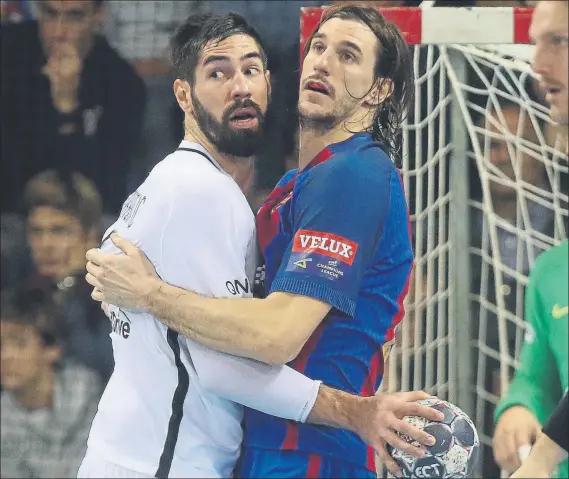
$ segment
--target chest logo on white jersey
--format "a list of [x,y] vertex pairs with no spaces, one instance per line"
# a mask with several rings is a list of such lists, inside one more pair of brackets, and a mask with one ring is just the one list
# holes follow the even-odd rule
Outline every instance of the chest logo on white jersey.
[[230,293],[235,296],[241,294],[250,294],[251,290],[249,282],[247,278],[242,282],[240,280],[226,281],[226,287]]
[[124,339],[128,339],[130,335],[131,331],[131,322],[124,312],[122,312],[119,308],[110,312],[110,318],[112,330],[113,332]]

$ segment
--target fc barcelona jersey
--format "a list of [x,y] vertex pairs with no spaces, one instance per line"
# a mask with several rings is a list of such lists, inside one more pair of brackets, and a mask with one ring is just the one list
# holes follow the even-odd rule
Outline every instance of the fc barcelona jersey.
[[[413,261],[408,212],[400,173],[379,143],[373,141],[370,134],[362,133],[323,149],[303,170],[293,170],[285,174],[259,211],[257,218],[259,245],[265,262],[264,289],[267,294],[278,291],[313,297],[329,304],[332,309],[305,345],[297,358],[288,365],[309,377],[337,389],[364,396],[374,395],[383,377],[384,346],[393,340],[395,327],[404,315],[403,300],[406,294]],[[248,410],[246,416],[245,447],[283,450],[297,450],[339,458],[375,471],[374,453],[357,435],[340,429],[296,423]]]

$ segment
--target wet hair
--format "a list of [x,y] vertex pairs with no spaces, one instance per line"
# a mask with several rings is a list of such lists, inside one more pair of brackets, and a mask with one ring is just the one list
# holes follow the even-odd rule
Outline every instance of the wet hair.
[[412,100],[413,83],[414,83],[412,58],[410,50],[397,26],[391,22],[386,20],[376,8],[363,4],[348,4],[330,7],[324,11],[322,18],[306,43],[303,54],[303,58],[309,52],[314,35],[319,31],[323,24],[334,18],[358,21],[367,25],[375,35],[378,41],[374,71],[374,83],[366,95],[380,82],[380,88],[386,80],[392,82],[391,93],[377,107],[373,115],[373,119],[370,131],[374,140],[380,142],[388,155],[398,164],[400,159],[401,141],[400,142],[401,126]]
[[185,22],[177,28],[170,42],[170,54],[175,78],[185,80],[193,85],[199,57],[205,46],[212,41],[220,42],[233,35],[242,34],[249,36],[258,44],[264,68],[267,68],[267,55],[261,38],[257,31],[242,16],[235,13],[229,13],[224,15],[202,14],[194,14],[187,18]]

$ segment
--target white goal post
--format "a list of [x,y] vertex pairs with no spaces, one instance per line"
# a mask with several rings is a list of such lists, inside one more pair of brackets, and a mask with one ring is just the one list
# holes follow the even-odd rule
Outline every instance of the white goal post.
[[[398,338],[387,363],[384,381],[380,390],[388,392],[423,389],[461,407],[475,422],[485,451],[481,459],[489,462],[492,430],[491,413],[516,367],[524,332],[523,290],[536,255],[567,238],[568,201],[567,182],[569,171],[566,155],[556,143],[555,125],[550,121],[530,66],[529,26],[533,9],[504,7],[478,8],[435,7],[431,8],[380,8],[381,13],[400,27],[414,53],[415,100],[402,131],[403,147],[402,172],[414,230],[415,263],[414,276],[406,303],[406,315],[398,332]],[[302,9],[301,48],[322,15],[322,8]]]

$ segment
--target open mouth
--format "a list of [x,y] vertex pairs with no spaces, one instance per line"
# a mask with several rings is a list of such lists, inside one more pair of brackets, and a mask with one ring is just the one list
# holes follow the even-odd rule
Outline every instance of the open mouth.
[[247,128],[252,127],[258,124],[258,118],[257,113],[254,108],[248,107],[238,109],[230,115],[229,120],[231,124],[239,128]]
[[237,110],[231,114],[229,120],[232,121],[245,121],[257,118],[257,114],[254,108],[241,108]]
[[306,83],[305,88],[307,90],[326,95],[330,96],[330,91],[328,87],[322,83],[317,81],[310,81]]

